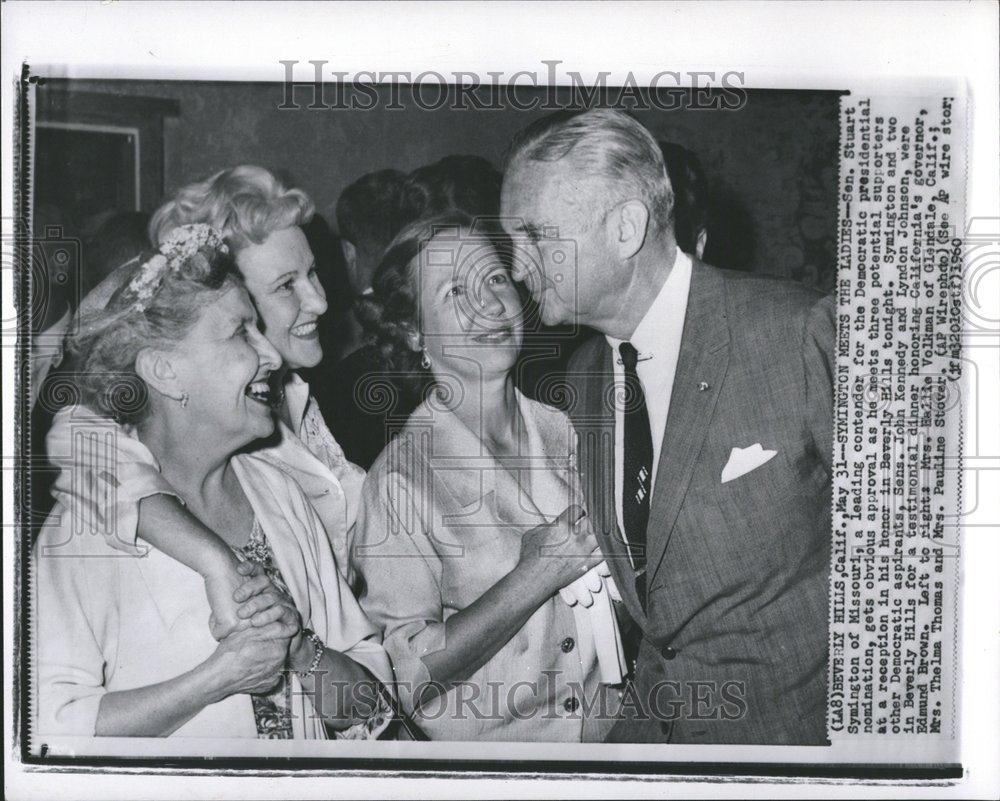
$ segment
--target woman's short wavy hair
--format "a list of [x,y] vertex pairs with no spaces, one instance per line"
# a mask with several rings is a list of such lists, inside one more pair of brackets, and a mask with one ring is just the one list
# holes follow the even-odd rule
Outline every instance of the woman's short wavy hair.
[[151,297],[139,303],[130,284],[155,253],[143,254],[122,267],[115,278],[120,283],[105,306],[81,311],[75,333],[67,341],[67,351],[75,386],[76,400],[96,412],[122,423],[133,424],[141,422],[149,413],[148,388],[136,372],[136,360],[141,350],[148,347],[168,347],[184,338],[199,318],[201,310],[231,288],[244,286],[231,256],[213,248],[205,247],[186,257],[176,259],[166,271]]
[[184,186],[155,212],[150,222],[149,231],[151,241],[158,244],[174,228],[185,224],[205,223],[220,231],[231,248],[236,252],[251,244],[260,244],[276,231],[307,224],[312,218],[315,208],[311,199],[300,189],[288,188],[271,172],[259,166],[243,165],[218,172],[205,180]]
[[491,223],[477,220],[465,212],[454,210],[416,220],[405,227],[388,246],[373,277],[372,292],[356,300],[356,311],[369,343],[376,351],[377,369],[394,377],[396,383],[416,399],[422,399],[433,383],[432,372],[421,365],[421,352],[411,349],[412,336],[419,333],[419,289],[416,265],[419,256],[434,236],[444,231],[458,231],[468,235],[483,236],[490,240],[505,259],[509,259],[509,241],[500,229]]

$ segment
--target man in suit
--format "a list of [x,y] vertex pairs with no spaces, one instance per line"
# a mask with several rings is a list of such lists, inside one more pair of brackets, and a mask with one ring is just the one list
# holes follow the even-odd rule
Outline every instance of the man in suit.
[[579,437],[578,452],[590,517],[624,603],[639,632],[638,654],[624,713],[610,739],[623,742],[815,744],[826,743],[828,583],[831,531],[832,376],[835,309],[832,299],[790,282],[748,276],[711,267],[677,248],[672,222],[672,190],[659,147],[648,131],[630,116],[611,110],[593,110],[578,114],[558,113],[532,124],[516,138],[509,152],[502,194],[503,223],[515,241],[514,272],[540,304],[544,322],[585,324],[599,332],[574,353],[568,377],[577,398],[570,411]]

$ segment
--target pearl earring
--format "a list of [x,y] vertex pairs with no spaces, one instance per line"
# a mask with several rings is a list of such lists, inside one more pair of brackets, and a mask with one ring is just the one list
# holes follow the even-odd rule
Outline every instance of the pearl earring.
[[180,404],[182,408],[187,408],[189,401],[189,396],[187,392],[182,392],[182,395],[180,399]]
[[426,370],[429,370],[431,366],[430,360],[426,351],[427,350],[422,350],[421,362],[421,366]]

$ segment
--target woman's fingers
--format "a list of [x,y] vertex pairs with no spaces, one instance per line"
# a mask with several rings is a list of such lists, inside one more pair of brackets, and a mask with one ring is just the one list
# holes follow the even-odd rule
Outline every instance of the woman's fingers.
[[287,608],[280,605],[275,605],[255,613],[250,619],[250,623],[257,628],[263,627],[271,623],[282,619],[287,613]]
[[237,611],[237,616],[242,619],[247,619],[251,618],[256,614],[274,606],[278,603],[278,599],[272,592],[265,592],[256,595],[240,606]]
[[263,627],[276,620],[288,622],[298,628],[300,620],[298,611],[291,600],[287,596],[279,595],[272,605],[255,613],[249,620],[254,627]]
[[254,628],[255,637],[259,639],[280,639],[285,628],[278,620],[259,628]]
[[262,572],[260,567],[257,563],[246,560],[238,563],[236,567],[237,572],[242,576],[248,576],[255,575]]
[[288,623],[281,620],[277,620],[258,628],[253,628],[257,637],[263,639],[289,639],[297,633],[298,629],[297,625]]
[[265,575],[261,574],[256,574],[246,579],[234,592],[233,597],[235,602],[240,603],[262,592],[270,587],[271,583]]
[[222,623],[214,614],[210,614],[209,621],[209,627],[210,633],[216,641],[220,641],[236,632],[250,627],[250,622],[246,620],[237,619],[233,624],[229,625]]

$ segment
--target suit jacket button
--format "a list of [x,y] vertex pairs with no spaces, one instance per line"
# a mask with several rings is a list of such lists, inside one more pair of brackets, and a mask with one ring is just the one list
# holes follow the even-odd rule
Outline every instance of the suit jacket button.
[[565,710],[570,713],[575,712],[579,706],[579,701],[575,696],[571,696],[565,700],[563,705]]
[[575,640],[571,637],[566,637],[561,643],[561,650],[565,653],[570,653],[575,646]]
[[661,650],[661,655],[663,659],[668,660],[673,660],[676,656],[679,651],[669,646],[664,646]]

